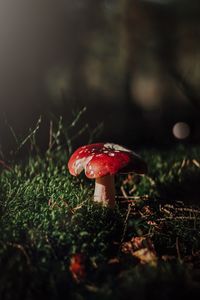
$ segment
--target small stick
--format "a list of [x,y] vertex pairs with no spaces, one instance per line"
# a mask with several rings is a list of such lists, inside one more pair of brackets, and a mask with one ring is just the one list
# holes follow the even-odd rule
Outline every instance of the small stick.
[[145,175],[145,176],[150,182],[153,187],[154,185],[155,187],[156,183],[150,176]]
[[182,261],[180,252],[179,241],[178,237],[176,237],[176,249],[179,262],[181,263]]
[[177,220],[188,221],[192,220],[190,221],[195,220],[200,220],[200,218],[192,217],[180,217],[176,216],[178,217],[168,217],[157,219],[157,222],[160,222],[168,220]]
[[52,144],[53,138],[53,123],[54,122],[50,121],[49,136],[49,149],[48,150],[50,151],[52,147],[53,143]]
[[135,186],[128,192],[132,194],[136,191],[136,186]]
[[10,246],[11,246],[21,251],[24,255],[26,259],[27,263],[27,264],[30,268],[31,264],[31,262],[29,257],[23,246],[19,244],[15,243],[8,242],[7,244]]
[[175,208],[176,211],[180,211],[193,213],[200,214],[200,210],[189,208]]
[[195,159],[192,160],[192,161],[194,165],[198,167],[199,169],[200,167],[200,163]]
[[[200,214],[200,209],[196,209],[191,207],[189,208],[181,208],[175,207],[172,205],[167,204],[163,207],[166,208],[166,207],[175,211],[187,212]],[[163,209],[162,207],[161,210]]]
[[116,196],[116,198],[122,199],[127,198],[125,199],[130,199],[131,201],[138,200],[142,200],[140,199],[146,200],[144,199],[149,199],[149,196],[147,195],[143,195],[141,196],[126,196],[128,197],[120,196]]
[[131,206],[129,203],[126,216],[124,223],[124,228],[121,240],[121,244],[122,244],[124,239],[127,228],[127,223],[131,210]]
[[123,186],[121,186],[121,191],[123,195],[124,198],[128,199],[129,198]]
[[163,207],[161,207],[160,210],[161,212],[165,212],[167,214],[171,216],[173,216],[172,212],[171,212],[165,208]]

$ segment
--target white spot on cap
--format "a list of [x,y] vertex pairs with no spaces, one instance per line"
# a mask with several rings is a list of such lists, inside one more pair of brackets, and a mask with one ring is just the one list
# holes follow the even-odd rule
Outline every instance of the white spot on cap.
[[110,153],[107,155],[114,157],[116,155],[114,153]]
[[76,175],[79,175],[87,165],[92,158],[94,156],[89,156],[85,158],[77,159],[74,163],[74,171]]
[[119,151],[120,152],[121,151],[130,152],[132,151],[128,149],[123,147],[123,146],[118,145],[118,144],[111,143],[107,143],[103,145],[105,146],[104,147],[108,149],[113,149],[111,150]]
[[107,147],[106,148],[113,151],[114,152],[119,152],[123,151],[121,152],[126,152],[131,154],[137,157],[141,157],[133,151],[126,148],[117,144],[111,143],[107,143],[103,145],[105,146],[103,147]]

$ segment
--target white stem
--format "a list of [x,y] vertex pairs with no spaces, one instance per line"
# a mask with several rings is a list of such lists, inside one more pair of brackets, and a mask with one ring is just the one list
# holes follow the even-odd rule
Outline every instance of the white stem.
[[115,206],[115,193],[114,176],[112,175],[106,175],[106,176],[98,178],[96,178],[95,185],[94,197],[94,201],[97,202],[101,203],[106,206],[113,207]]

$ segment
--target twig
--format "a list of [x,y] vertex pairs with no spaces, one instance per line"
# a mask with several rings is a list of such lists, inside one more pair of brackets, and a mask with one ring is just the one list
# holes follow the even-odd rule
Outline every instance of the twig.
[[19,145],[16,151],[16,153],[26,144],[28,140],[29,140],[33,137],[34,137],[37,132],[40,128],[40,125],[42,120],[41,116],[40,116],[35,127],[31,132],[30,130],[30,133]]
[[51,119],[50,123],[49,134],[49,146],[48,150],[50,151],[52,149],[53,143],[53,123]]
[[179,239],[180,238],[176,237],[176,249],[179,262],[182,262],[180,251],[179,243]]
[[[128,207],[126,217],[124,223],[124,229],[122,234],[121,243],[121,245],[124,239],[127,228],[127,223],[131,210],[131,206],[133,205],[129,204],[128,203]],[[123,186],[121,186],[121,190],[124,197],[125,198],[128,200],[128,196]]]
[[11,246],[21,251],[24,255],[26,259],[27,264],[30,268],[31,265],[31,262],[29,257],[23,246],[19,244],[15,243],[8,242],[7,245]]
[[162,209],[166,208],[165,209],[167,208],[175,211],[188,212],[196,214],[200,214],[200,209],[195,209],[190,207],[190,208],[185,207],[184,209],[184,207],[182,208],[174,207],[173,205],[167,204],[164,206],[164,208],[161,207],[160,209],[162,210]]
[[76,210],[80,209],[83,205],[83,204],[87,202],[88,200],[87,199],[83,201],[75,207],[71,209],[73,210],[72,211],[73,213],[77,211]]
[[160,207],[160,211],[165,213],[171,216],[173,216],[172,212],[171,212],[165,208],[164,207]]
[[195,159],[192,160],[192,161],[194,165],[198,167],[199,169],[200,167],[200,163]]
[[52,209],[56,206],[58,206],[58,203],[52,199],[50,198],[48,201],[48,206]]
[[137,189],[135,185],[133,187],[129,192],[131,194],[133,194],[136,190]]
[[131,210],[131,206],[129,203],[126,216],[124,223],[124,229],[122,234],[121,243],[122,244],[123,243],[127,228],[127,223]]
[[177,211],[188,212],[196,214],[200,214],[200,210],[195,209],[191,208],[173,208]]
[[123,201],[126,202],[127,202],[127,200],[131,202],[132,202],[136,200],[148,200],[149,198],[149,196],[148,195],[136,196],[129,196],[127,195],[126,197],[122,196],[116,196],[117,199],[128,199]]
[[183,217],[179,216],[174,216],[172,217],[168,217],[162,218],[155,220],[158,222],[162,222],[168,220],[175,220],[190,221],[199,220],[200,222],[200,218],[194,217],[190,217],[192,216],[188,217],[182,216]]
[[81,116],[86,112],[87,108],[85,107],[83,107],[78,113],[74,120],[73,121],[69,126],[69,129],[71,127],[75,127]]
[[128,199],[129,198],[123,186],[121,186],[121,191],[123,195],[124,198]]
[[145,175],[145,176],[150,182],[153,187],[154,185],[155,187],[156,183],[150,176]]
[[[184,158],[179,169],[178,170],[178,175],[180,175],[184,167],[188,164],[188,160],[185,158]],[[175,162],[174,166],[176,164]]]

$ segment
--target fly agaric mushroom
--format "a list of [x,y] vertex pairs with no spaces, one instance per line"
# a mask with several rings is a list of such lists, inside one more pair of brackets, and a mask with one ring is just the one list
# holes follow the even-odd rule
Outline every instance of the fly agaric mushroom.
[[69,160],[68,165],[69,171],[73,176],[77,176],[84,170],[87,177],[91,179],[95,179],[94,201],[101,203],[110,207],[114,207],[115,203],[115,195],[114,176],[118,173],[126,173],[133,172],[142,175],[147,172],[147,166],[145,162],[134,152],[128,149],[116,144],[110,143],[97,143],[95,144],[83,146],[77,149],[72,155]]

